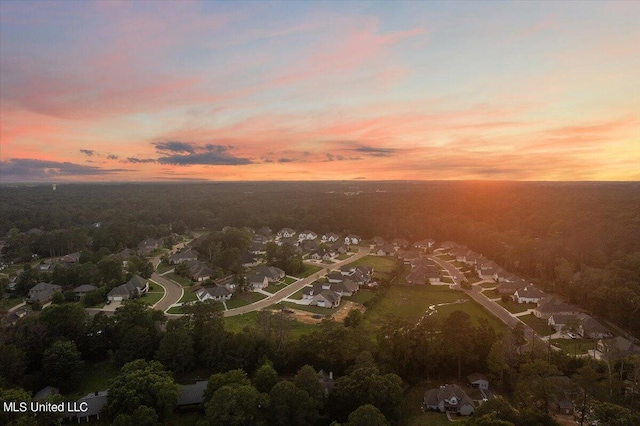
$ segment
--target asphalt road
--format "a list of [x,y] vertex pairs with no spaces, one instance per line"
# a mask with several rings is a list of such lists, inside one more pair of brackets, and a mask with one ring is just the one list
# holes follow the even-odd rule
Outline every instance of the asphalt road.
[[359,248],[358,252],[349,258],[331,265],[327,265],[320,271],[308,277],[294,283],[282,289],[268,297],[252,304],[224,311],[223,316],[234,316],[262,309],[266,307],[279,302],[283,299],[287,298],[307,285],[326,275],[329,271],[340,268],[342,266],[353,262],[369,254],[369,248]]
[[154,305],[152,309],[160,310],[164,312],[181,299],[184,293],[184,289],[177,283],[168,279],[163,277],[157,273],[154,272],[151,277],[151,280],[155,282],[164,288],[165,292],[163,298]]
[[501,306],[485,297],[482,293],[482,288],[476,285],[469,289],[462,288],[460,284],[464,278],[463,274],[449,262],[433,256],[428,257],[433,260],[446,269],[450,274],[454,280],[455,284],[453,288],[463,291],[497,318],[507,325],[509,328],[513,328],[519,323],[524,325],[526,339],[535,338],[540,344],[546,344],[546,341],[541,338],[531,327],[514,317],[505,309]]

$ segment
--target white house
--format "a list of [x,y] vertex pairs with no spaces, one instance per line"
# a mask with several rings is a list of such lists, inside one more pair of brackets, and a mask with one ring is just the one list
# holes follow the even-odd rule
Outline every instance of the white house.
[[353,234],[349,234],[351,235],[346,236],[344,242],[349,245],[352,244],[356,245],[360,243],[361,239],[359,236]]
[[484,375],[479,373],[475,373],[467,377],[469,378],[468,379],[469,383],[472,387],[477,387],[477,388],[486,390],[489,389],[489,383],[488,378]]
[[299,241],[300,240],[315,240],[318,236],[315,232],[307,230],[298,234]]
[[537,303],[546,296],[546,294],[532,285],[528,285],[515,291],[514,295],[514,299],[519,303]]
[[324,234],[321,239],[322,239],[322,242],[334,242],[338,241],[339,237],[337,234],[333,233],[327,233],[329,234]]
[[245,277],[247,280],[249,284],[253,289],[254,290],[258,290],[266,288],[269,284],[268,277],[262,274],[250,274]]
[[215,286],[213,287],[208,287],[202,288],[197,291],[196,295],[199,301],[203,302],[209,299],[219,301],[226,300],[230,300],[232,295],[231,291],[225,287],[221,286]]
[[296,232],[296,231],[290,228],[282,228],[277,234],[278,237],[283,238],[292,238],[295,236]]

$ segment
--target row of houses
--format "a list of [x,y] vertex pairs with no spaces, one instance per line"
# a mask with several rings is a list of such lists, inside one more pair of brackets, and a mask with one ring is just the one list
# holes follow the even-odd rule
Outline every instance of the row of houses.
[[330,308],[334,308],[340,305],[342,297],[355,295],[361,286],[371,286],[376,285],[370,280],[374,271],[371,267],[364,265],[359,266],[345,265],[338,271],[332,271],[327,277],[327,282],[317,282],[313,286],[304,288],[302,295],[303,300],[309,300],[309,305]]
[[[269,285],[281,281],[285,276],[285,272],[279,268],[271,266],[260,266],[253,272],[245,275],[244,278],[249,288],[253,290],[260,290],[265,288]],[[234,278],[230,276],[217,281],[214,285],[201,288],[196,293],[198,300],[203,301],[210,300],[223,301],[230,300],[237,287],[237,283]]]

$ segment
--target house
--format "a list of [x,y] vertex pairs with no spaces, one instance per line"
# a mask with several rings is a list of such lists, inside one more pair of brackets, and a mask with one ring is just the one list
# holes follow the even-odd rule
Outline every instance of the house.
[[318,236],[315,232],[308,230],[302,231],[304,232],[299,233],[298,238],[300,240],[315,240]]
[[83,412],[66,412],[64,418],[71,420],[76,419],[79,424],[82,418],[88,421],[95,416],[96,420],[100,420],[100,413],[108,401],[108,390],[91,393],[81,398],[75,403],[75,407],[83,407]]
[[204,380],[202,381],[198,381],[193,384],[187,385],[183,385],[179,386],[179,392],[177,400],[176,405],[179,409],[182,408],[192,406],[198,406],[204,402],[204,394],[207,389],[208,381]]
[[137,254],[134,250],[127,248],[126,248],[117,254],[121,259],[124,267],[126,267],[131,257],[137,256]]
[[353,244],[356,245],[360,243],[361,239],[359,236],[352,234],[350,234],[345,237],[344,242],[345,244],[349,245]]
[[401,250],[399,251],[398,252],[398,258],[402,260],[404,264],[409,264],[419,259],[420,257],[420,252],[414,250],[410,251]]
[[318,380],[322,387],[326,396],[327,396],[334,386],[334,383],[333,372],[329,372],[328,375],[322,368],[318,373]]
[[582,338],[597,339],[609,338],[614,337],[610,330],[603,325],[592,317],[584,314],[582,314],[583,318],[578,325],[577,332]]
[[339,236],[337,234],[333,233],[327,233],[329,234],[324,234],[321,239],[323,241],[321,242],[331,243],[335,242],[339,240]]
[[348,252],[348,248],[344,243],[340,241],[336,241],[330,246],[330,250],[336,251],[340,254],[345,254]]
[[370,266],[366,265],[360,265],[356,267],[356,271],[360,271],[363,275],[370,277],[373,273],[374,272],[374,268]]
[[578,307],[558,301],[552,298],[547,297],[541,300],[538,305],[533,311],[534,316],[543,319],[548,320],[550,316],[557,314],[572,314],[576,315],[580,313],[580,309]]
[[79,261],[81,254],[78,252],[73,252],[75,253],[68,254],[61,258],[60,262],[67,264],[71,264],[79,262]]
[[330,286],[330,290],[334,292],[343,297],[346,296],[351,296],[356,293],[359,289],[359,285],[350,279],[346,279],[340,283],[332,283]]
[[315,240],[302,240],[301,242],[301,246],[303,250],[309,252],[317,250],[321,248],[320,244]]
[[236,278],[234,275],[232,275],[227,276],[214,281],[217,286],[221,286],[226,288],[232,293],[236,291],[237,285]]
[[45,263],[44,262],[36,265],[34,268],[37,272],[53,272],[54,269],[54,265],[53,264]]
[[327,277],[329,282],[332,283],[336,283],[341,282],[346,278],[340,272],[334,271],[330,273],[329,273]]
[[374,243],[376,247],[382,247],[386,243],[383,237],[373,237],[373,245]]
[[272,229],[267,226],[263,226],[258,230],[258,234],[265,236],[268,236],[272,234]]
[[485,280],[495,280],[496,274],[500,273],[502,268],[498,267],[489,267],[485,268],[477,269],[477,272],[480,279]]
[[571,330],[575,331],[580,321],[579,315],[571,314],[553,314],[548,318],[547,322],[549,326],[553,327],[556,332],[560,332],[564,330]]
[[394,246],[390,244],[386,244],[380,248],[376,251],[376,255],[381,256],[394,256],[396,252]]
[[517,289],[514,293],[514,298],[517,303],[537,303],[546,296],[546,293],[538,289],[532,285],[528,285],[523,288]]
[[409,243],[406,239],[396,238],[392,240],[392,242],[393,246],[397,248],[404,248],[402,249],[409,247],[410,244]]
[[258,290],[266,288],[269,284],[267,276],[260,274],[250,274],[245,276],[245,278],[250,286],[251,286],[253,290]]
[[339,306],[341,301],[341,296],[335,292],[331,290],[323,290],[314,296],[309,304],[311,305],[328,308],[334,308]]
[[138,244],[138,253],[142,256],[148,256],[154,251],[162,247],[163,245],[163,239],[155,239],[149,238],[144,240]]
[[187,248],[168,257],[169,264],[180,264],[185,262],[196,261],[198,258],[198,253],[195,249]]
[[77,299],[79,299],[86,294],[95,290],[97,290],[97,287],[92,285],[86,284],[84,284],[73,289],[73,291]]
[[242,266],[247,267],[252,267],[256,266],[260,264],[260,261],[257,256],[250,252],[244,252],[242,256]]
[[407,283],[414,285],[423,285],[428,282],[427,271],[425,267],[420,266],[420,267],[415,268],[407,275],[406,279]]
[[325,262],[328,262],[338,257],[338,253],[336,251],[332,250],[326,250],[322,258]]
[[198,282],[202,282],[210,279],[213,274],[213,270],[205,263],[196,259],[195,261],[191,261],[185,262],[188,268],[188,274],[190,278],[194,281]]
[[51,386],[46,386],[46,387],[37,392],[34,396],[34,399],[39,400],[44,399],[51,396],[59,395],[59,389]]
[[61,292],[61,286],[48,283],[40,282],[30,289],[28,293],[28,297],[27,302],[32,303],[37,302],[42,304],[50,301],[55,293]]
[[340,273],[345,276],[350,276],[354,274],[356,270],[356,267],[351,265],[343,265],[340,269]]
[[426,239],[424,240],[418,241],[413,245],[417,248],[423,250],[427,250],[433,247],[435,243],[436,242],[432,239]]
[[230,300],[232,295],[231,291],[227,288],[223,286],[214,286],[210,287],[204,287],[200,289],[195,293],[199,301],[203,302],[209,299],[219,301],[226,300]]
[[315,282],[312,286],[307,286],[303,288],[302,295],[302,300],[310,300],[312,299],[323,290],[329,290],[331,285],[330,283]]
[[609,354],[615,358],[620,359],[632,355],[640,355],[640,347],[629,340],[620,336],[609,339],[601,339],[597,342],[596,349],[603,354]]
[[107,295],[109,301],[120,301],[140,297],[148,291],[148,280],[145,279],[135,274],[128,282],[112,289]]
[[34,312],[25,308],[19,308],[7,314],[2,318],[1,322],[2,326],[6,327],[13,326],[18,322],[18,320],[31,314]]
[[250,250],[250,252],[256,255],[265,254],[266,252],[266,244],[263,242],[253,241]]
[[442,412],[451,412],[465,416],[472,415],[476,411],[472,401],[460,386],[453,384],[451,385],[445,385],[435,389],[430,389],[425,392],[423,402],[423,409],[428,410]]
[[315,250],[309,254],[309,258],[318,261],[323,260],[325,253],[326,253],[324,249],[317,249],[319,250]]
[[281,238],[292,238],[295,236],[296,232],[296,231],[290,228],[282,228],[277,234],[278,237]]
[[266,276],[269,282],[277,282],[281,280],[285,277],[285,272],[281,269],[277,267],[271,266],[262,266],[257,269],[257,273]]
[[496,291],[501,295],[512,295],[519,289],[526,287],[528,284],[526,281],[522,280],[511,282],[502,282],[496,287]]
[[485,390],[489,389],[489,383],[488,378],[484,375],[479,373],[475,373],[473,374],[468,376],[467,378],[469,382],[470,386]]

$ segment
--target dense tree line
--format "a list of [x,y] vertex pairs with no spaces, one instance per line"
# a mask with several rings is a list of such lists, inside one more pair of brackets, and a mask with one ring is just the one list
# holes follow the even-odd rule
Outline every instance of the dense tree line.
[[[324,232],[355,233],[367,238],[379,235],[388,238],[454,240],[484,254],[513,272],[534,280],[543,288],[561,293],[572,301],[640,336],[640,227],[638,211],[638,184],[632,183],[368,182],[331,182],[255,183],[161,184],[61,185],[54,191],[48,186],[0,187],[0,235],[6,235],[5,258],[26,260],[33,252],[42,256],[60,255],[86,248],[94,253],[114,253],[126,247],[133,247],[144,238],[168,236],[170,230],[205,229],[219,230],[226,226],[259,228],[265,224],[275,230],[286,227]],[[232,250],[217,245],[218,237],[202,251],[225,270],[239,269]],[[362,190],[360,195],[348,196],[343,192]],[[26,233],[34,228],[45,232]]]

